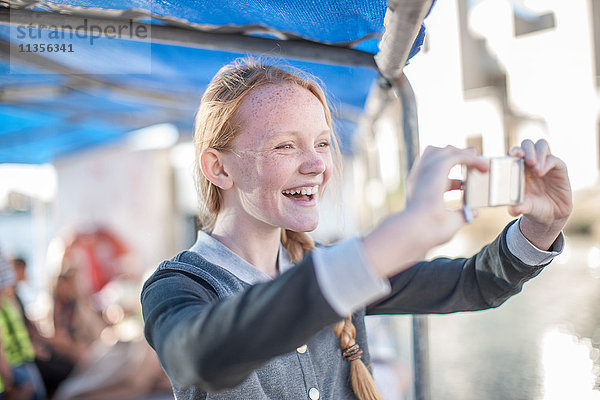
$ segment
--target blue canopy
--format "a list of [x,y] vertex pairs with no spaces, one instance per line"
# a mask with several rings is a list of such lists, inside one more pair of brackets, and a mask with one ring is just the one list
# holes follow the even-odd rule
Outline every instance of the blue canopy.
[[[197,32],[213,32],[222,36],[235,35],[257,38],[283,39],[296,43],[323,44],[368,55],[377,53],[379,40],[384,30],[385,0],[327,0],[323,1],[277,0],[160,1],[72,0],[74,1],[19,1],[0,2],[0,11],[9,16],[11,24],[0,25],[0,113],[0,163],[45,163],[67,154],[121,140],[132,130],[160,123],[173,123],[183,134],[191,137],[193,118],[206,85],[219,68],[227,62],[250,53],[198,48],[189,43],[176,44],[153,39],[152,30],[177,29],[180,37]],[[336,126],[344,150],[348,151],[357,116],[364,105],[369,89],[378,75],[376,69],[365,66],[340,65],[336,63],[285,60],[321,79],[336,111]],[[148,40],[124,36],[120,38],[96,35],[91,27],[98,18],[133,31],[132,21],[149,24]],[[64,29],[64,24],[77,22],[90,25],[86,34]],[[14,24],[14,18],[29,12],[39,25]],[[410,54],[416,53],[422,41],[422,31]]]

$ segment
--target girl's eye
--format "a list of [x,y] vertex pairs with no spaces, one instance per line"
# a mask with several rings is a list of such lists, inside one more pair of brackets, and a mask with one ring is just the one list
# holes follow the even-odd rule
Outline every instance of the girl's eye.
[[324,141],[319,143],[318,142],[317,147],[323,148],[331,146],[329,145],[331,144],[327,141]]

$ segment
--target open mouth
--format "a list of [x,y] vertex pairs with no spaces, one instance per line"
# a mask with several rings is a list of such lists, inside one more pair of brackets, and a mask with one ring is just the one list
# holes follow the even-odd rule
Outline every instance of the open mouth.
[[318,191],[318,185],[310,187],[300,187],[292,189],[282,191],[282,194],[287,197],[292,199],[299,200],[310,201],[314,198]]

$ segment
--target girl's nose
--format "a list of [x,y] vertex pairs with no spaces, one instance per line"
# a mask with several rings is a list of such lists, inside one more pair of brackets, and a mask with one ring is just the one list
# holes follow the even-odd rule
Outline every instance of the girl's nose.
[[302,162],[300,166],[300,173],[305,174],[318,175],[324,173],[326,169],[326,163],[324,159],[325,155],[321,154],[314,150],[309,150],[304,153]]

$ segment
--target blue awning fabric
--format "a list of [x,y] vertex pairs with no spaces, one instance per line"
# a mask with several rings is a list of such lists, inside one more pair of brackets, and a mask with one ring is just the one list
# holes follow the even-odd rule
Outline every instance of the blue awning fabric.
[[[121,140],[132,130],[160,123],[172,123],[185,135],[191,136],[193,119],[203,91],[211,78],[222,65],[246,54],[204,49],[179,45],[99,37],[57,36],[54,29],[30,30],[12,25],[0,25],[0,56],[0,101],[0,163],[46,163],[68,154]],[[352,48],[374,54],[378,51],[377,44],[383,32],[383,22],[386,6],[384,0],[336,0],[314,1],[290,0],[247,0],[242,2],[231,0],[141,1],[91,0],[43,2],[45,1],[0,2],[0,10],[10,2],[11,8],[66,14],[121,16],[135,15],[138,20],[164,26],[181,26],[193,29],[235,30],[243,26],[251,35],[309,41]],[[356,117],[364,106],[369,89],[378,75],[374,69],[303,61],[281,60],[315,75],[322,81],[336,111],[336,126],[345,152],[350,151],[351,138],[356,126]],[[43,41],[57,47],[57,51],[33,54],[36,62],[24,62],[18,54]],[[423,39],[424,28],[412,48],[411,56],[417,52]]]

